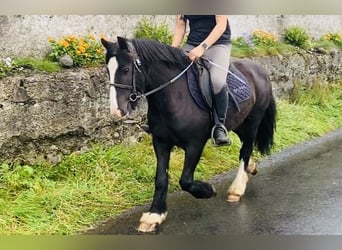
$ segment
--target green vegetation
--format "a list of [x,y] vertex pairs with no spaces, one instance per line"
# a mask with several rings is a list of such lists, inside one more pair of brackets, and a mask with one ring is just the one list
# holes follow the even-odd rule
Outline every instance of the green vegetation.
[[[59,164],[54,166],[43,163],[37,166],[25,166],[4,164],[0,165],[0,234],[4,235],[17,234],[73,234],[78,233],[95,223],[109,217],[115,216],[132,207],[150,202],[154,188],[155,158],[150,138],[147,134],[142,141],[129,146],[123,144],[109,148],[105,148],[99,145],[94,145],[91,151],[83,154],[73,154],[67,157]],[[275,136],[275,147],[272,152],[279,151],[293,144],[319,136],[342,126],[342,82],[323,86],[318,84],[306,89],[296,87],[292,94],[290,101],[282,100],[277,101],[278,107],[277,130]],[[238,138],[232,133],[234,144],[230,147],[215,148],[208,142],[196,171],[196,178],[205,180],[236,167],[240,144]],[[170,192],[179,190],[178,182],[181,172],[183,161],[183,151],[175,148],[171,155],[170,174]],[[261,156],[256,154],[255,158],[260,160]]]
[[335,48],[337,47],[341,49],[342,49],[342,34],[337,33],[333,32],[329,32],[321,37],[320,40],[316,41],[313,42],[316,43],[315,47],[319,47],[320,46],[326,49],[330,50],[331,48]]
[[[281,54],[284,55],[289,55],[295,53],[300,49],[305,50],[314,50],[319,47],[329,51],[335,48],[342,48],[342,36],[338,33],[330,32],[324,35],[318,40],[311,39],[307,33],[302,27],[296,26],[291,26],[284,30],[284,36],[282,40],[275,34],[260,29],[256,30],[250,35],[245,35],[233,39],[232,56],[241,58],[246,57],[265,56],[270,55],[272,56]],[[172,41],[172,33],[166,23],[156,24],[150,19],[146,18],[142,18],[135,28],[134,35],[135,38],[146,38],[151,39],[170,45]],[[183,43],[184,43],[186,39],[185,37]]]
[[49,38],[50,45],[52,50],[48,57],[53,61],[58,61],[59,58],[64,55],[69,55],[73,60],[75,66],[97,66],[103,63],[104,59],[104,50],[102,44],[98,41],[97,41],[93,35],[89,35],[81,37],[77,37],[72,35],[69,35],[61,38],[57,41],[53,38]]
[[138,23],[135,29],[134,33],[134,37],[137,38],[146,38],[155,40],[165,44],[171,45],[173,35],[168,26],[166,23],[157,24],[152,22],[150,19],[146,18],[142,18]]
[[285,31],[284,38],[285,42],[294,46],[296,46],[303,49],[309,49],[311,44],[310,43],[310,38],[306,31],[301,27],[297,26],[292,26],[285,29]]
[[271,55],[272,56],[280,54],[285,55],[290,55],[299,51],[299,50],[310,51],[314,51],[319,48],[325,49],[327,53],[333,49],[342,49],[342,38],[341,34],[331,32],[324,35],[318,40],[313,40],[302,27],[292,26],[285,29],[283,39],[281,40],[274,34],[261,30],[257,30],[252,33],[252,35],[245,35],[232,40],[232,56],[239,57],[250,57]]
[[296,51],[296,47],[294,47],[294,46],[277,41],[274,42],[274,45],[270,46],[258,45],[254,45],[254,43],[250,40],[246,40],[242,37],[238,37],[232,41],[233,44],[232,49],[232,53],[231,51],[232,56],[240,58],[251,57],[274,56],[280,54],[284,55],[288,55],[292,54]]
[[13,60],[9,58],[5,59],[7,60],[0,61],[0,78],[5,77],[10,74],[13,73],[19,72],[24,69],[33,69],[38,71],[50,73],[52,72],[56,72],[60,70],[60,66],[55,62],[50,61],[52,60],[44,59],[44,60],[32,58],[33,57],[27,57],[25,58],[17,58]]
[[340,48],[342,49],[342,34],[340,34],[336,32],[330,32],[321,37],[321,40],[326,41],[330,41],[332,42]]
[[30,69],[43,72],[56,72],[62,69],[58,63],[59,58],[64,55],[69,55],[73,61],[75,67],[91,67],[98,66],[104,63],[104,51],[103,47],[99,41],[97,41],[93,35],[82,36],[78,37],[71,35],[59,38],[57,42],[54,38],[49,38],[48,40],[51,47],[51,52],[43,59],[39,59],[30,57],[22,58],[13,58],[15,59],[7,58],[0,61],[0,79],[9,75],[9,74],[19,72],[23,69]]

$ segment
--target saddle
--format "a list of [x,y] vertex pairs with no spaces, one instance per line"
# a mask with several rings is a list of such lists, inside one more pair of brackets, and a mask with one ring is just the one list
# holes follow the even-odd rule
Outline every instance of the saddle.
[[[193,64],[191,68],[187,71],[188,85],[191,95],[197,105],[203,110],[211,112],[213,105],[213,89],[208,68],[208,66],[205,61],[201,60],[198,62]],[[245,101],[251,97],[252,93],[251,89],[249,85],[245,76],[231,63],[229,67],[229,71],[227,74],[226,82],[228,87],[229,101],[228,108],[235,107],[238,112],[240,112],[239,104]]]

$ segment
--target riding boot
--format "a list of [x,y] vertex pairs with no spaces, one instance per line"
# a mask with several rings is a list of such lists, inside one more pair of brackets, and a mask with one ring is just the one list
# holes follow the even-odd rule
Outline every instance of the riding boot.
[[217,115],[217,119],[215,119],[215,125],[213,129],[212,136],[214,141],[214,145],[219,146],[230,145],[232,142],[230,138],[229,137],[228,132],[224,124],[225,124],[226,116],[228,108],[228,102],[229,100],[228,91],[227,87],[224,87],[219,93],[214,95],[214,107]]

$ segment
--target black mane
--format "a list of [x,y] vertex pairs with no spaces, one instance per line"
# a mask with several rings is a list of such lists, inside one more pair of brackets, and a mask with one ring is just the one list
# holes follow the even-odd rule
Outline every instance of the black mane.
[[140,59],[147,62],[163,62],[169,64],[176,65],[182,67],[186,67],[190,63],[190,59],[184,54],[182,50],[163,44],[153,40],[145,39],[133,39],[132,42]]

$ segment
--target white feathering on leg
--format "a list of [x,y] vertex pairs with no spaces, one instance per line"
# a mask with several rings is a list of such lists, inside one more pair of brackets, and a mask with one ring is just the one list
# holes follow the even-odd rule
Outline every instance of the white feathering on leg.
[[157,225],[159,225],[166,220],[167,214],[167,212],[161,214],[146,212],[148,213],[143,213],[142,217],[140,219],[140,224],[138,228],[138,231],[143,232],[151,232],[155,230]]
[[236,195],[241,196],[244,194],[248,180],[248,176],[244,168],[244,164],[245,165],[243,160],[241,160],[237,174],[235,178],[228,191],[228,194]]

